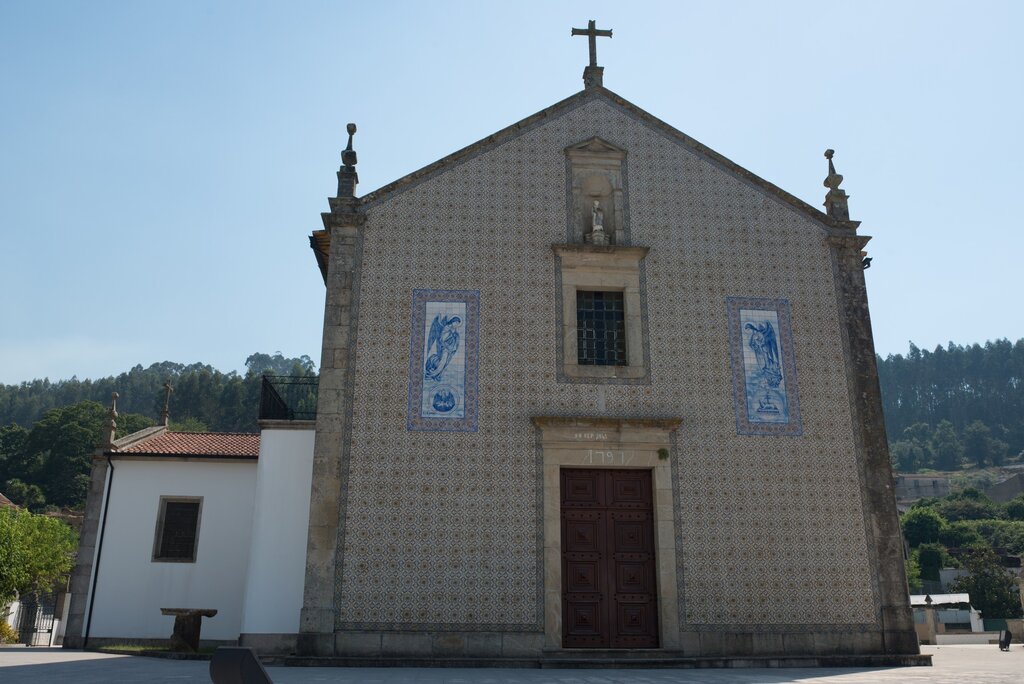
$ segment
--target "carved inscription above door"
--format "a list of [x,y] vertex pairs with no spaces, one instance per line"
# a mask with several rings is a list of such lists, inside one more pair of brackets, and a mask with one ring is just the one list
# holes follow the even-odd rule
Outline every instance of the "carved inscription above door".
[[657,607],[655,577],[651,472],[646,470],[595,469],[561,469],[562,578],[563,596],[563,648],[652,648],[658,646]]

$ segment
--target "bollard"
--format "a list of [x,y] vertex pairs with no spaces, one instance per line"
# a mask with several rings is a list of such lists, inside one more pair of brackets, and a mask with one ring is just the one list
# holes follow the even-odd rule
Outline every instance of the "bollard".
[[210,663],[210,676],[213,684],[274,684],[251,648],[243,647],[219,647],[214,653]]

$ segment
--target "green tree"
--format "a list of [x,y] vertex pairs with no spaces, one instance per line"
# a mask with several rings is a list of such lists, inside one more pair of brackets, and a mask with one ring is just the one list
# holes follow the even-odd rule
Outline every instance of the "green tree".
[[189,432],[204,433],[209,432],[208,426],[196,417],[188,417],[178,421],[170,420],[169,430],[173,432]]
[[923,586],[921,576],[921,569],[916,554],[912,554],[905,560],[905,567],[910,593],[917,593],[921,591]]
[[100,441],[102,429],[107,419],[108,410],[96,402],[84,401],[77,404],[47,411],[43,418],[35,423],[29,434],[25,447],[26,453],[33,454],[39,464],[34,480],[42,487],[49,502],[59,506],[70,506],[82,504],[86,494],[75,480],[77,475],[89,472],[92,455]]
[[976,527],[969,522],[961,521],[957,521],[949,524],[940,531],[939,538],[939,542],[947,548],[963,548],[975,544],[984,542],[984,539],[978,531]]
[[990,448],[992,440],[991,432],[989,428],[979,420],[974,420],[964,431],[964,438],[963,443],[966,459],[974,461],[978,466],[990,464],[992,460],[992,456]]
[[305,376],[315,374],[315,364],[306,354],[298,358],[285,358],[279,350],[273,356],[262,353],[254,353],[247,358],[245,363],[248,375],[260,376],[264,375]]
[[1006,549],[1010,553],[1018,555],[1024,555],[1024,522],[1020,521],[1000,520],[985,520],[967,521],[963,524],[969,525],[979,533],[986,542],[994,548]]
[[1001,439],[994,438],[990,440],[989,449],[991,463],[995,466],[1001,466],[1005,464],[1009,450],[1009,444]]
[[903,515],[901,522],[904,536],[907,542],[913,549],[923,544],[938,542],[941,530],[946,526],[946,522],[934,509],[925,507],[913,508]]
[[1020,494],[1004,504],[1004,514],[1007,519],[1017,521],[1024,521],[1024,494]]
[[931,446],[932,428],[924,422],[911,425],[902,430],[901,438],[891,445],[891,450],[896,448],[898,458],[914,469],[909,468],[902,472],[913,472],[920,469],[933,466],[935,458]]
[[929,424],[925,422],[917,422],[906,427],[902,432],[902,439],[908,440],[921,445],[926,445],[930,443],[933,430]]
[[26,456],[24,447],[30,431],[21,426],[13,423],[0,428],[0,481],[5,481],[9,479],[22,479],[29,475],[39,465]]
[[152,427],[156,425],[156,421],[144,415],[129,413],[119,415],[116,421],[117,426],[115,438],[120,438],[134,433],[146,428]]
[[964,438],[963,442],[966,458],[973,461],[979,466],[988,465],[1000,466],[1004,463],[1009,446],[1006,442],[994,436],[992,430],[980,420],[974,420],[964,431]]
[[913,553],[917,560],[920,570],[920,576],[922,580],[940,581],[939,569],[952,565],[952,560],[943,545],[938,543],[923,543]]
[[967,555],[961,559],[962,566],[968,570],[970,574],[954,581],[950,588],[955,592],[967,592],[970,596],[972,606],[979,610],[984,618],[1018,618],[1024,616],[1014,576],[1001,565],[999,558],[991,548],[984,544],[973,546]]
[[999,519],[1001,512],[999,506],[993,502],[980,491],[974,488],[968,488],[962,491],[952,494],[938,501],[934,506],[935,510],[945,519],[950,522],[969,520]]
[[77,542],[76,534],[68,525],[55,518],[10,508],[0,508],[0,605],[4,605],[20,595],[47,591],[56,584],[66,579],[73,566],[73,557]]
[[[62,507],[77,507],[84,504],[88,489],[91,458],[100,442],[104,427],[109,420],[109,410],[96,402],[84,401],[75,404],[47,411],[41,419],[35,423],[25,439],[19,463],[25,465],[19,479],[40,486],[48,503]],[[155,424],[151,418],[124,413],[117,418],[118,437]]]
[[931,446],[935,457],[934,466],[941,470],[955,470],[961,467],[963,459],[964,450],[953,425],[949,420],[943,420],[936,427],[931,440]]
[[15,477],[4,482],[2,491],[13,503],[31,510],[37,512],[41,511],[46,505],[45,497],[41,489],[37,485],[25,483]]
[[9,455],[15,454],[21,452],[28,435],[28,430],[19,425],[13,423],[0,428],[0,469],[3,465]]
[[897,472],[910,473],[916,472],[927,465],[929,462],[926,457],[924,449],[917,443],[911,440],[898,440],[891,445],[890,454],[893,466]]

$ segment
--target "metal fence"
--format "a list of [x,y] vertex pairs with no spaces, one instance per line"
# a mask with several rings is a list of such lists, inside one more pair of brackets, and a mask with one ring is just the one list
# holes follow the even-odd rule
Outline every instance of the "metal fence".
[[55,601],[53,596],[41,596],[37,598],[27,595],[20,600],[14,624],[17,631],[19,643],[29,646],[49,646],[52,639],[55,617]]
[[259,419],[278,420],[314,420],[316,416],[318,389],[318,376],[276,376],[264,375],[262,381],[259,414]]
[[[983,627],[986,632],[991,632],[1004,630],[1008,629],[1007,620],[1003,618],[983,618]],[[1016,639],[1020,636],[1015,634],[1014,637]]]

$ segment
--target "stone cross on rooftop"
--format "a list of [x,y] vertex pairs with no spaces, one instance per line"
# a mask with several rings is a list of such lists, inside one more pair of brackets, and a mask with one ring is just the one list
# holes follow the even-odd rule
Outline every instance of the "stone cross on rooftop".
[[169,426],[169,401],[171,393],[174,391],[169,377],[168,380],[164,383],[165,397],[164,405],[161,414],[162,425],[166,427]]
[[603,86],[603,67],[597,66],[596,51],[596,36],[612,38],[612,30],[602,30],[596,29],[596,20],[590,20],[587,29],[571,28],[571,36],[587,35],[589,43],[589,65],[585,68],[583,77],[586,88],[599,87]]
[[589,67],[597,67],[596,54],[596,36],[612,38],[612,30],[602,30],[596,29],[596,20],[590,20],[586,29],[571,28],[571,36],[587,35],[589,42]]
[[112,392],[111,397],[111,404],[108,415],[108,421],[103,433],[100,447],[107,449],[113,449],[114,443],[116,436],[117,425],[116,420],[118,416],[116,406],[116,402],[120,395],[116,392]]

